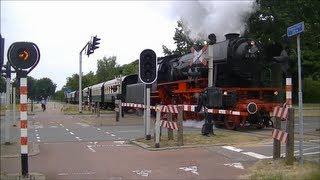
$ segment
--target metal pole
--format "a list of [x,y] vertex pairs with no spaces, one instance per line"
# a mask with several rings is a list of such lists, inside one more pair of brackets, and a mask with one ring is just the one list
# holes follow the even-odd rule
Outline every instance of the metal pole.
[[[7,76],[6,81],[6,107],[5,116],[6,114],[5,119],[5,144],[7,145],[11,144],[10,139],[10,117],[9,119],[10,113],[9,109],[10,103],[10,85],[11,87],[10,81],[10,77]],[[8,65],[8,63],[6,64]],[[6,67],[8,68],[8,66]]]
[[82,53],[86,48],[89,44],[89,41],[80,52],[79,59],[79,113],[82,113]]
[[[212,87],[213,83],[213,58],[211,55],[208,60],[208,87]],[[212,50],[213,52],[213,45],[209,45],[208,48],[208,52],[209,50],[208,54],[212,55],[213,54]]]
[[290,107],[288,110],[288,120],[286,122],[286,131],[288,134],[288,140],[286,144],[286,155],[285,157],[286,165],[293,165],[294,161],[294,108]]
[[146,122],[147,126],[147,131],[146,140],[150,140],[151,139],[150,124],[150,85],[147,85],[147,103],[146,112],[146,116],[147,124]]
[[304,132],[303,127],[303,109],[302,92],[301,74],[301,60],[300,43],[300,34],[298,34],[297,37],[297,43],[298,61],[298,72],[299,90],[298,94],[299,100],[299,115],[300,133],[299,151],[300,153],[300,164],[303,164],[303,139],[304,141],[303,132]]
[[158,148],[160,147],[160,112],[161,114],[160,109],[160,108],[158,105],[156,108],[156,115],[155,130],[155,147]]
[[146,99],[147,95],[146,94],[146,84],[144,84],[143,93],[144,91],[144,107],[143,112],[144,110],[144,117],[143,115],[144,121],[144,135],[146,138],[147,134],[147,122],[146,113],[147,115],[146,110],[146,103],[147,105]]
[[[119,111],[120,117],[119,116],[120,120],[122,116],[122,101],[120,97],[119,107]],[[119,86],[120,89],[119,94],[122,94],[122,76],[120,73],[120,88]]]
[[82,51],[80,52],[79,63],[79,113],[82,113],[82,90],[81,92],[82,88]]

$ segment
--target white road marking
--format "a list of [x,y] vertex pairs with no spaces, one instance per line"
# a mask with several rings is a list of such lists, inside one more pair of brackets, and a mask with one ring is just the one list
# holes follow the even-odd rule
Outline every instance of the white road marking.
[[74,133],[72,132],[68,132],[72,135],[74,135]]
[[116,135],[113,134],[109,134],[113,137]]
[[37,136],[36,138],[39,139],[41,138]]
[[40,142],[40,139],[38,139],[37,142]]
[[70,130],[66,128],[66,131],[68,131]]
[[107,134],[111,134],[109,132],[105,132]]
[[93,152],[97,152],[92,148],[92,145],[87,145],[87,148]]
[[[319,150],[318,152],[303,153],[305,154],[302,155],[309,155],[320,154]],[[299,156],[299,154],[295,154],[295,156]]]
[[236,167],[234,168],[244,169],[243,165],[239,162],[240,163],[230,163],[224,164],[225,166]]
[[77,122],[79,123],[75,123],[83,127],[89,127],[91,126],[85,123]]
[[269,159],[273,157],[274,156],[267,156],[260,154],[252,152],[242,152],[242,153],[255,158],[260,159]]
[[64,173],[58,173],[59,176],[63,176],[74,175],[91,175],[96,173],[94,172],[80,172],[76,173],[78,172],[74,173],[68,173],[62,172]]
[[126,142],[124,141],[114,141],[114,143],[119,144],[124,144]]
[[187,172],[190,172],[194,174],[199,175],[199,173],[197,171],[197,166],[191,166],[187,167],[181,167],[178,169],[183,170]]
[[231,146],[223,146],[221,147],[232,151],[239,152],[244,151],[241,149],[239,149],[235,147]]
[[102,129],[98,128],[96,129],[99,131]]
[[149,170],[144,170],[146,169],[142,170],[135,170],[131,172],[133,172],[144,177],[146,177],[153,171]]
[[50,128],[57,128],[57,126],[50,126]]
[[36,136],[39,136],[39,134],[36,134]]

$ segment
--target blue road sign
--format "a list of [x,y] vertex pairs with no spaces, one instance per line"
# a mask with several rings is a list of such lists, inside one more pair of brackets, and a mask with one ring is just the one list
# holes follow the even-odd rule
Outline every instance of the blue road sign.
[[299,22],[301,23],[298,23],[294,25],[287,28],[287,36],[290,37],[295,35],[298,34],[302,33],[304,30],[304,22]]
[[67,89],[64,91],[68,94],[71,93],[71,89],[67,88],[69,89]]

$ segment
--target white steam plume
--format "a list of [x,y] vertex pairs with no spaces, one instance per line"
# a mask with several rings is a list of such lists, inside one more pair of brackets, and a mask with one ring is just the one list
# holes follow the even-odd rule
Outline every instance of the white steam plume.
[[225,39],[224,35],[228,33],[238,33],[243,34],[245,27],[245,21],[248,14],[254,12],[256,9],[256,3],[252,0],[245,1],[186,1],[172,2],[171,11],[172,15],[176,17],[181,19],[186,22],[191,30],[191,38],[195,39],[200,37],[206,39],[210,33],[214,33],[217,37],[217,41],[221,41]]

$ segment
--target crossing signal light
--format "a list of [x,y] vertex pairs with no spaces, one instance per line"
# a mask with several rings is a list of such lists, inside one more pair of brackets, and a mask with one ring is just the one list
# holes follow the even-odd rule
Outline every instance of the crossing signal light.
[[96,36],[94,36],[93,39],[91,47],[91,50],[94,51],[94,50],[99,48],[99,46],[97,46],[101,43],[98,41],[102,40]]
[[8,52],[8,60],[13,68],[17,70],[18,69],[29,69],[28,71],[30,72],[38,63],[40,59],[40,53],[39,49],[37,45],[31,42],[15,42],[9,47]]
[[140,55],[139,64],[139,76],[141,81],[146,84],[152,84],[157,78],[157,59],[156,54],[153,50],[149,49],[145,49],[147,50],[142,51]]

